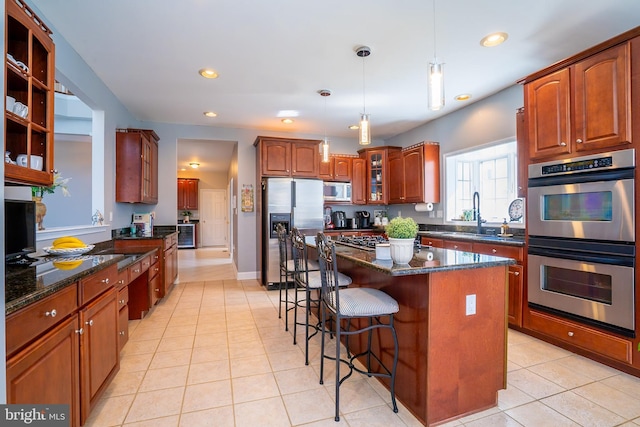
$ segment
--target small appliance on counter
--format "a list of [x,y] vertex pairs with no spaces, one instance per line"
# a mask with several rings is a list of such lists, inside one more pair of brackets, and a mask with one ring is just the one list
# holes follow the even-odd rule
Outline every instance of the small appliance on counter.
[[370,213],[367,211],[356,211],[355,214],[357,225],[355,228],[365,229],[371,227],[370,218]]
[[135,234],[145,236],[151,236],[153,233],[153,223],[154,213],[133,213],[132,218],[132,230],[134,227],[136,231]]
[[332,222],[335,228],[338,229],[343,229],[347,227],[346,215],[344,211],[334,211],[332,214]]

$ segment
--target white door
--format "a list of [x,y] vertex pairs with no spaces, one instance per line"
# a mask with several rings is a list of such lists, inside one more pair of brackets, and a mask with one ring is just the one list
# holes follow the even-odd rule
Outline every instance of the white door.
[[227,201],[226,190],[200,189],[199,211],[201,240],[201,246],[228,246],[228,236]]

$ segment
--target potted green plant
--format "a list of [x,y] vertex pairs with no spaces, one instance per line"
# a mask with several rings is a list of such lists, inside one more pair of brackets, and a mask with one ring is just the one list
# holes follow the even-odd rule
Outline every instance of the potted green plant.
[[419,229],[418,224],[410,217],[394,217],[388,224],[385,229],[390,245],[391,257],[396,264],[408,264],[413,256],[414,241]]
[[183,218],[183,222],[185,223],[189,223],[190,217],[193,214],[189,211],[183,211],[182,214]]

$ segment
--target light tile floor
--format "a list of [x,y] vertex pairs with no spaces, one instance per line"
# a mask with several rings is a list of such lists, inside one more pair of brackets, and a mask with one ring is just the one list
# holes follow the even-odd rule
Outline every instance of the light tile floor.
[[[341,422],[333,421],[333,386],[331,371],[327,372],[324,387],[318,384],[319,352],[318,340],[313,340],[311,348],[311,366],[305,366],[303,339],[293,347],[291,332],[284,332],[284,322],[277,317],[278,292],[264,290],[255,280],[237,281],[227,253],[218,248],[179,251],[179,282],[143,321],[130,321],[130,340],[121,353],[121,369],[92,413],[86,426],[222,427],[303,426],[420,426],[419,422],[401,405],[398,415],[391,412],[389,393],[374,380],[354,375],[341,386]],[[532,427],[553,426],[640,426],[640,379],[576,355],[509,329],[508,340],[508,388],[499,392],[499,406],[444,425],[473,427],[520,426]]]

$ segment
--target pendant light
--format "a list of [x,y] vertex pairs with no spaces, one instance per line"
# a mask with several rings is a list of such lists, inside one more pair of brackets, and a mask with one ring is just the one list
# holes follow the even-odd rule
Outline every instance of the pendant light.
[[370,55],[371,51],[369,47],[365,46],[362,46],[356,49],[356,55],[363,58],[363,113],[361,113],[359,128],[359,145],[369,145],[371,142],[370,127],[369,116],[366,112],[365,91],[365,63],[364,59]]
[[433,60],[429,63],[428,82],[428,105],[430,110],[438,111],[444,107],[444,64],[438,61],[436,53],[436,13],[435,6],[436,0],[433,0],[433,32],[434,54]]
[[331,94],[330,90],[322,89],[317,92],[325,99],[324,112],[324,117],[325,123],[324,128],[324,137],[323,142],[321,147],[322,159],[322,163],[329,163],[329,140],[326,133],[327,120],[326,117],[326,109],[327,99]]

